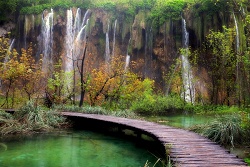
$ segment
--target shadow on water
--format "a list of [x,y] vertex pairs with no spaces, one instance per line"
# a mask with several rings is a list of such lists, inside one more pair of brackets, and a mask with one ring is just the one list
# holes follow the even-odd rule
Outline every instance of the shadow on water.
[[[148,161],[153,163],[157,161],[158,157],[155,157],[155,153],[143,145],[142,145],[137,142],[133,142],[116,136],[103,133],[97,133],[92,131],[80,129],[82,130],[70,130],[50,133],[11,137],[0,140],[1,146],[3,145],[5,149],[0,148],[0,161],[1,167],[52,167],[60,166],[61,167],[79,167],[83,166],[94,167],[126,167],[143,166]],[[133,132],[125,132],[129,134]]]

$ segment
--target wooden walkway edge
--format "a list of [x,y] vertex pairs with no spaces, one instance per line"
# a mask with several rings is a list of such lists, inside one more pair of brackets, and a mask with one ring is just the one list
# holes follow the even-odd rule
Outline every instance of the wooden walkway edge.
[[116,124],[120,126],[124,126],[128,128],[135,129],[144,132],[153,136],[159,140],[161,144],[169,149],[170,158],[174,162],[176,166],[181,167],[234,167],[247,166],[242,159],[237,158],[235,155],[231,154],[225,149],[221,147],[217,144],[193,132],[164,125],[160,125],[156,123],[140,120],[130,119],[111,116],[91,114],[76,113],[70,112],[60,112],[64,116],[71,117],[75,117],[82,118],[95,121],[104,121],[104,122]]

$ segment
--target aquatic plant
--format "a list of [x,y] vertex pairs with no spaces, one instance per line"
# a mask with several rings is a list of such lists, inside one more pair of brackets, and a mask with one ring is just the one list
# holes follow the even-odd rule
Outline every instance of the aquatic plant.
[[220,116],[213,121],[208,123],[204,125],[192,127],[191,130],[192,130],[199,133],[204,136],[212,140],[213,141],[225,146],[230,146],[234,147],[235,144],[241,144],[243,141],[244,130],[243,129],[241,126],[241,118],[238,114],[234,114],[232,115]]
[[0,112],[0,135],[12,134],[21,133],[30,133],[40,131],[46,131],[54,128],[61,127],[66,124],[65,119],[65,118],[58,113],[50,110],[49,111],[43,110],[40,106],[36,106],[33,101],[29,101],[26,105],[22,107],[18,110],[12,115],[8,113],[5,113],[5,111]]

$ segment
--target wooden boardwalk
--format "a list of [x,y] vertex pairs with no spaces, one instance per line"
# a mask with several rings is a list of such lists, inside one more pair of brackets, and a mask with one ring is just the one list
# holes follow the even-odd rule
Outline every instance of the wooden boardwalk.
[[156,123],[139,120],[131,119],[109,116],[102,115],[88,114],[68,112],[62,112],[62,115],[69,117],[79,117],[89,121],[100,121],[115,124],[124,127],[139,131],[154,137],[160,141],[162,145],[169,149],[169,154],[171,159],[175,164],[175,166],[182,167],[232,167],[247,166],[242,160],[237,158],[235,155],[231,154],[226,150],[215,143],[193,132],[176,128],[170,127],[171,126],[160,125]]

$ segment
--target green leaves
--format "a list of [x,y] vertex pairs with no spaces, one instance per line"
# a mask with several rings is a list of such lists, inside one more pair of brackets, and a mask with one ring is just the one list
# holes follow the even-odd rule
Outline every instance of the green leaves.
[[151,13],[150,20],[152,20],[154,24],[154,26],[161,26],[166,20],[172,18],[170,19],[177,20],[175,19],[180,19],[181,15],[182,12],[187,2],[184,1],[186,0],[157,0],[153,8],[152,9]]

